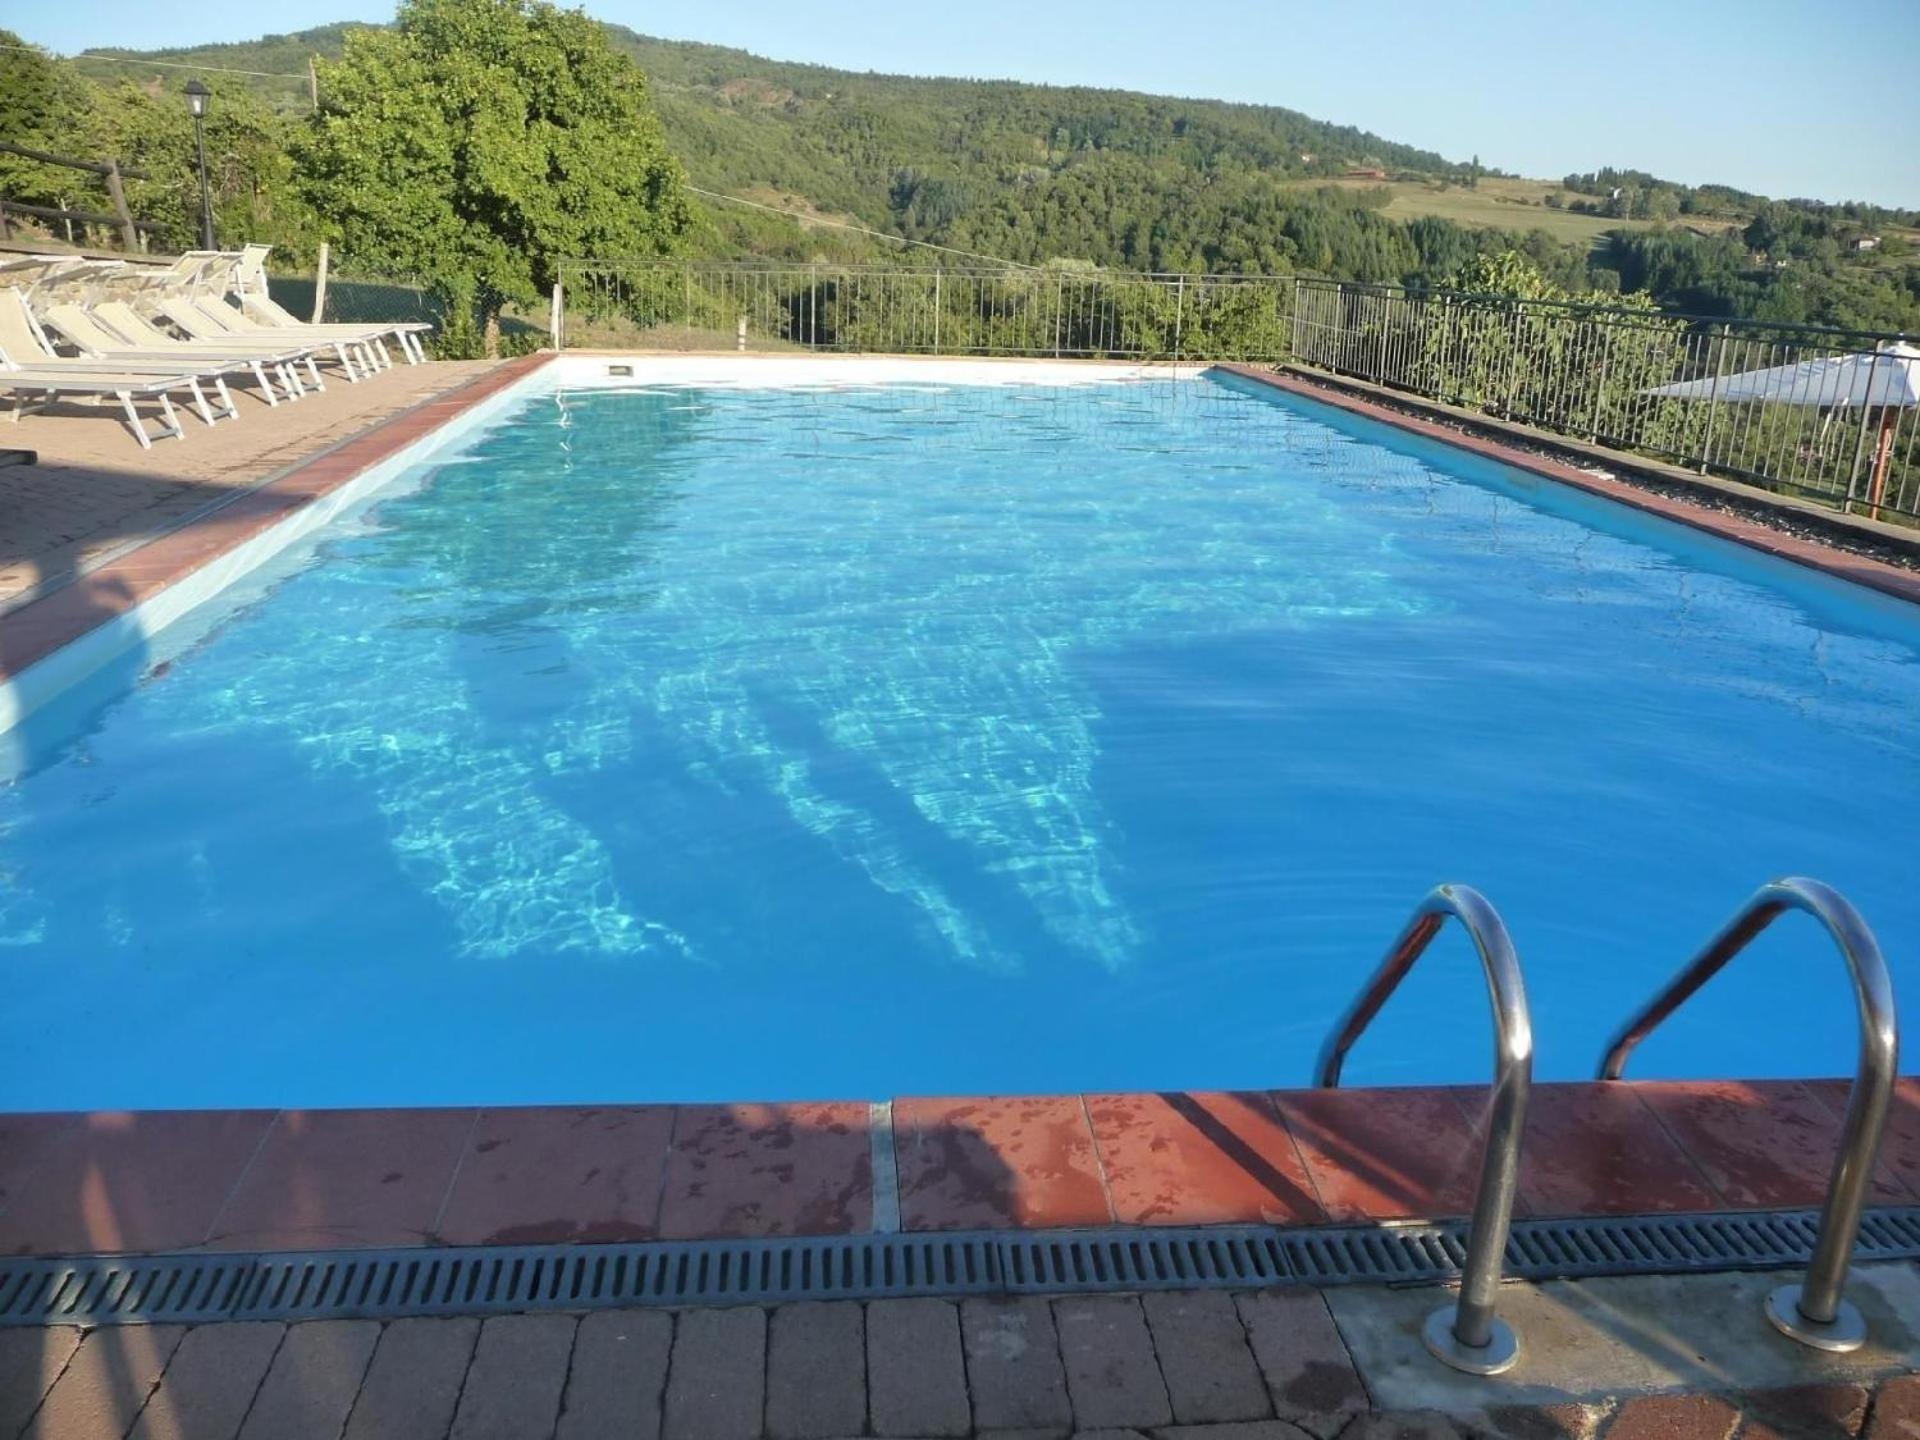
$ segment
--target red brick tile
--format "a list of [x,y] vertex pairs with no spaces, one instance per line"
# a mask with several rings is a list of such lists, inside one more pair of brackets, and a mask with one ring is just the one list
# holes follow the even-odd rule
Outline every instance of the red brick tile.
[[542,1108],[487,1110],[480,1115],[440,1221],[436,1237],[447,1244],[525,1244],[555,1242],[608,1242],[647,1239],[656,1234],[661,1188],[673,1123],[671,1107],[578,1109]]
[[[1901,1183],[1908,1190],[1920,1196],[1920,1078],[1902,1077],[1896,1084],[1881,1142],[1879,1163],[1881,1171],[1890,1179]],[[1844,1120],[1852,1084],[1851,1080],[1807,1081],[1809,1087],[1834,1116]],[[1884,1203],[1907,1203],[1903,1201],[1888,1201]]]
[[1109,1224],[1112,1218],[1085,1109],[1078,1096],[993,1099],[914,1099],[895,1102],[894,1117],[902,1218],[906,1229],[931,1230],[982,1227],[1053,1227]]
[[77,1133],[84,1117],[74,1112],[0,1114],[0,1217],[18,1196],[26,1180],[54,1147]]
[[677,1111],[659,1220],[660,1232],[666,1238],[854,1233],[869,1230],[872,1219],[871,1157],[868,1106],[863,1103],[805,1103],[781,1105],[691,1106]]
[[283,1111],[272,1127],[262,1148],[215,1222],[209,1245],[221,1249],[293,1249],[426,1243],[447,1196],[457,1161],[476,1117],[472,1110],[394,1110]]
[[[1327,1218],[1335,1221],[1461,1215],[1470,1211],[1483,1151],[1455,1092],[1434,1088],[1280,1091],[1273,1098],[1298,1147]],[[1477,1104],[1477,1092],[1466,1092],[1472,1103]]]
[[1719,1202],[1688,1156],[1650,1112],[1632,1084],[1538,1084],[1530,1097],[1521,1176],[1522,1205],[1528,1214],[1564,1216],[1712,1210]]
[[0,1219],[0,1249],[12,1253],[64,1253],[168,1250],[199,1245],[259,1145],[273,1117],[272,1111],[184,1111],[92,1114],[79,1117],[75,1131],[45,1154]]
[[1256,1093],[1168,1093],[1154,1094],[1089,1095],[1085,1100],[1116,1220],[1123,1224],[1316,1223],[1325,1219],[1292,1139],[1267,1097]]
[[1709,1395],[1657,1394],[1626,1398],[1603,1432],[1604,1440],[1730,1440],[1742,1421],[1738,1410],[1722,1398]]
[[[1796,1207],[1817,1204],[1824,1194],[1838,1144],[1840,1119],[1801,1081],[1772,1082],[1634,1082],[1634,1088],[1688,1153],[1725,1205],[1736,1208]],[[1912,1203],[1912,1194],[1883,1176],[1876,1183],[1872,1196],[1877,1203]]]

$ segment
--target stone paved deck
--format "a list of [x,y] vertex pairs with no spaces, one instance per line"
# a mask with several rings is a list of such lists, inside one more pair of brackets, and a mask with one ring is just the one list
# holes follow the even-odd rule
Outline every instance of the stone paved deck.
[[[1481,1380],[1461,1398],[1426,1395],[1387,1383],[1376,1397],[1369,1367],[1342,1339],[1343,1318],[1314,1290],[964,1300],[915,1299],[698,1310],[330,1321],[0,1331],[0,1439],[71,1440],[440,1440],[830,1440],[836,1437],[1154,1437],[1158,1440],[1456,1440],[1857,1440],[1907,1440],[1920,1430],[1920,1377],[1896,1367],[1735,1368],[1704,1387],[1583,1393],[1576,1361],[1564,1397]],[[1341,1312],[1369,1297],[1342,1291]],[[1665,1379],[1699,1380],[1683,1367]]]
[[190,418],[184,440],[161,440],[142,452],[108,408],[70,407],[0,426],[0,444],[35,450],[36,465],[0,468],[0,613],[37,587],[59,583],[121,547],[151,538],[289,465],[488,370],[491,362],[432,362],[417,366],[398,364],[354,386],[328,371],[326,391],[269,409],[250,386],[233,389],[239,416],[209,428]]

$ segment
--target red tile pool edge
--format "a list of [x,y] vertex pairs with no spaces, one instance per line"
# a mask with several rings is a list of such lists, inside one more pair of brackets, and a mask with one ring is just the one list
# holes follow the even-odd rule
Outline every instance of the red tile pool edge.
[[[1475,453],[1541,476],[1920,605],[1920,574],[1874,558],[1845,551],[1730,514],[1663,495],[1628,481],[1608,478],[1489,436],[1466,433],[1455,427],[1336,387],[1337,377],[1327,384],[1249,365],[1224,362],[1211,367]],[[1402,403],[1418,407],[1419,397],[1406,396]]]
[[[861,1103],[491,1109],[0,1114],[0,1254],[501,1243],[863,1232],[872,1226],[876,1112],[889,1124],[905,1229],[1236,1223],[1313,1224],[1459,1214],[1469,1201],[1479,1141],[1479,1090],[1325,1091],[903,1100],[884,1112]],[[1518,1210],[1525,1215],[1592,1215],[1810,1205],[1818,1202],[1845,1098],[1844,1081],[1537,1086]],[[193,525],[164,535],[9,616],[0,647],[0,681],[123,612],[555,358],[545,353],[509,362],[308,460]],[[1275,372],[1228,364],[1218,368],[1409,430],[1919,603],[1920,577],[1904,571]],[[1877,1204],[1920,1204],[1920,1080],[1902,1080],[1881,1158]]]
[[0,629],[0,684],[84,634],[114,620],[201,567],[330,492],[555,358],[543,352],[508,361],[461,385],[423,401],[306,460],[252,490],[240,492],[215,511],[152,540],[7,615]]
[[[902,1228],[916,1230],[1246,1223],[1305,1225],[1461,1215],[1469,1206],[1479,1153],[1483,1090],[1456,1088],[965,1098],[842,1103],[0,1115],[0,1253],[33,1254],[422,1246],[867,1233],[876,1213],[874,1153],[892,1152]],[[1845,1081],[1540,1084],[1532,1102],[1517,1213],[1528,1216],[1616,1215],[1815,1206],[1821,1196],[1847,1098]],[[1920,1078],[1900,1081],[1880,1160],[1875,1204],[1920,1204]]]

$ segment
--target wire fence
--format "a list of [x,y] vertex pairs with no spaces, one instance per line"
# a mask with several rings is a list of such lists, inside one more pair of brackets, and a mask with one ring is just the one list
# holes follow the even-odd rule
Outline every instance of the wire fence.
[[1888,334],[1675,317],[1632,306],[1602,307],[1298,279],[1291,359],[1623,450],[1640,452],[1879,516],[1920,517],[1920,414],[1911,392],[1920,379],[1920,356]]
[[554,323],[561,344],[608,348],[768,350],[1291,362],[1325,369],[1564,434],[1887,519],[1920,520],[1920,353],[1892,334],[1670,315],[1633,302],[1600,306],[1278,276],[1153,275],[1069,269],[844,267],[667,261],[571,262],[563,266]]

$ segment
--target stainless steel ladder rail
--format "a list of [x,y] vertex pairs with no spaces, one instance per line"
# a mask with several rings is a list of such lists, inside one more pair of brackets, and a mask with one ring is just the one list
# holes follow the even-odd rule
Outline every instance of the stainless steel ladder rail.
[[1495,1070],[1490,1119],[1458,1300],[1434,1312],[1423,1327],[1426,1346],[1443,1363],[1467,1373],[1494,1376],[1514,1366],[1520,1351],[1516,1335],[1494,1312],[1517,1186],[1533,1055],[1532,1027],[1519,961],[1507,929],[1494,907],[1477,891],[1465,885],[1442,884],[1423,899],[1364,990],[1331,1035],[1319,1058],[1318,1083],[1322,1088],[1336,1088],[1348,1052],[1451,916],[1467,929],[1481,960],[1492,1006],[1495,1032]]
[[1766,1312],[1777,1329],[1795,1340],[1823,1350],[1842,1352],[1858,1348],[1866,1340],[1866,1322],[1842,1293],[1898,1069],[1898,1028],[1890,979],[1879,945],[1864,919],[1844,897],[1823,882],[1803,877],[1786,877],[1762,886],[1680,974],[1625,1024],[1609,1046],[1598,1073],[1602,1081],[1619,1081],[1633,1048],[1789,908],[1815,916],[1834,941],[1851,973],[1860,1020],[1860,1054],[1838,1151],[1821,1214],[1817,1241],[1804,1284],[1779,1287],[1767,1297]]

